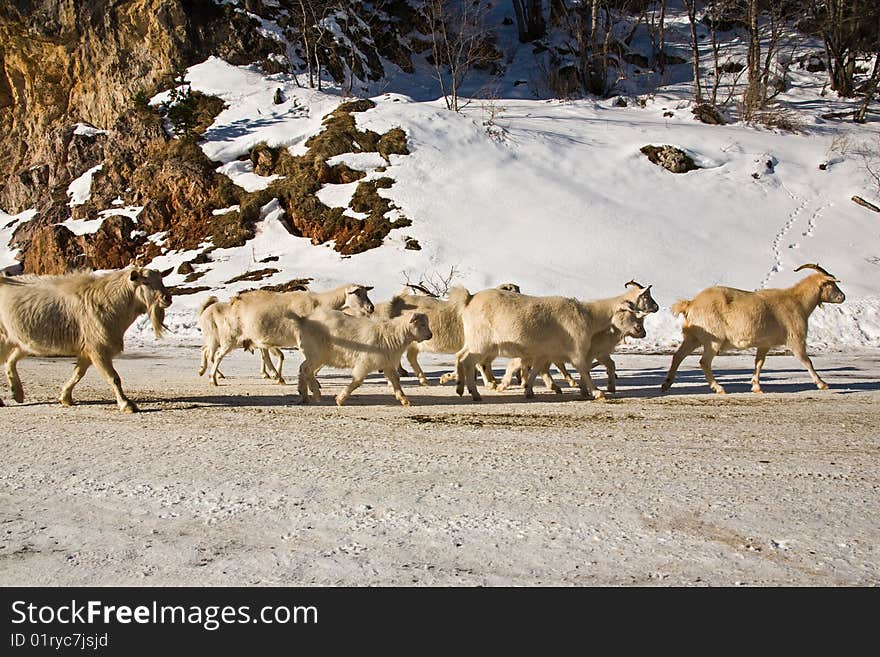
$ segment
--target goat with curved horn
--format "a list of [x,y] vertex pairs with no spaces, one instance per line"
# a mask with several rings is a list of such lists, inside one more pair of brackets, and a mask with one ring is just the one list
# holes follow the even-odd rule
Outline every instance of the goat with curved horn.
[[818,263],[806,263],[796,268],[794,271],[798,272],[806,268],[813,269],[825,275],[834,278],[836,278],[823,268],[818,265]]

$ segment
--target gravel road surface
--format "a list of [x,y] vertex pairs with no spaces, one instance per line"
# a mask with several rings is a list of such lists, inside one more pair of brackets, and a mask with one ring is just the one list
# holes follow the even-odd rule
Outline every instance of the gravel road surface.
[[[500,394],[487,392],[481,404],[457,398],[452,387],[419,388],[413,378],[403,380],[413,406],[400,408],[378,376],[371,379],[340,409],[331,400],[347,379],[340,371],[321,372],[326,401],[316,406],[298,406],[293,385],[281,386],[257,378],[258,358],[238,352],[224,362],[227,377],[217,389],[196,377],[197,348],[140,347],[116,361],[126,390],[143,412],[133,415],[117,412],[109,387],[91,370],[75,391],[78,406],[63,409],[55,400],[71,369],[72,359],[28,359],[18,364],[27,397],[21,406],[12,401],[4,380],[0,391],[7,406],[0,408],[0,585],[877,585],[880,579],[880,353],[816,356],[813,363],[833,389],[820,393],[793,357],[771,355],[765,367],[763,396],[749,392],[752,356],[717,357],[714,366],[729,395],[710,394],[694,356],[684,362],[677,385],[666,395],[658,390],[670,356],[619,355],[620,391],[606,402],[583,401],[570,389],[557,396],[538,387],[536,400],[525,400],[519,387]],[[449,368],[437,357],[426,368],[434,379]],[[294,381],[298,355],[287,360],[288,380]]]

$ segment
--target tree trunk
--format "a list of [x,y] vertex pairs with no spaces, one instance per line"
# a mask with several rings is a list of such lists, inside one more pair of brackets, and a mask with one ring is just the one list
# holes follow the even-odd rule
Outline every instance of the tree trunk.
[[869,106],[876,92],[878,84],[878,77],[880,77],[880,52],[875,53],[875,60],[871,76],[866,90],[864,102],[854,117],[854,121],[861,123],[865,122]]
[[692,46],[694,86],[694,98],[697,105],[702,104],[703,101],[702,96],[700,78],[700,69],[699,46],[696,24],[696,0],[684,0],[687,10],[691,30]]

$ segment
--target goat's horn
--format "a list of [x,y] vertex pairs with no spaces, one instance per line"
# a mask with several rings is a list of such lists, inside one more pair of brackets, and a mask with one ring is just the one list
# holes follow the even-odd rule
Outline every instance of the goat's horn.
[[643,288],[645,287],[633,279],[631,280],[625,284],[625,287],[634,286],[638,287],[639,289]]
[[406,286],[414,290],[420,291],[427,296],[437,298],[437,295],[433,293],[421,284],[416,284],[406,283]]
[[793,271],[797,272],[801,270],[806,268],[813,269],[825,275],[833,278],[833,276],[823,268],[818,265],[818,263],[807,263],[798,267]]

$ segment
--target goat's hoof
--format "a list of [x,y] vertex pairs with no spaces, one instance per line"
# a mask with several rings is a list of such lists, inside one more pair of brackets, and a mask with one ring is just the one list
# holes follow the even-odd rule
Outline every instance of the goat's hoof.
[[672,384],[672,382],[668,381],[664,381],[661,386],[661,391],[668,391]]
[[280,385],[286,385],[286,380],[283,378],[278,378],[277,380],[277,384]]
[[714,390],[718,395],[725,395],[726,391],[723,387],[719,385],[720,386],[715,387]]
[[[59,402],[62,406],[69,407],[74,405],[74,402],[72,398],[59,398]],[[0,402],[0,405],[2,405],[2,402]]]
[[346,398],[340,396],[336,396],[335,401],[336,405],[340,407],[344,405]]
[[817,384],[817,388],[820,390],[828,390],[829,386],[825,383],[821,382]]
[[307,396],[301,395],[300,404],[301,405],[307,405],[311,402]]
[[411,404],[409,400],[405,398],[399,400],[401,405],[404,407],[408,407],[412,405]]
[[0,407],[6,406],[5,405],[1,398],[0,401]]
[[127,413],[135,413],[140,412],[138,408],[133,402],[129,401],[119,408],[121,411]]
[[464,386],[462,385],[460,386],[456,386],[456,392],[459,397],[463,396],[464,390]]
[[557,384],[553,384],[550,389],[551,389],[551,391],[557,394],[562,394],[562,390]]
[[525,392],[525,396],[527,399],[531,399],[535,397],[535,394],[533,390],[526,390]]
[[13,393],[13,400],[20,404],[23,403],[24,399],[24,395],[23,390],[19,389],[20,390],[15,390]]
[[429,383],[427,379],[422,377],[419,380],[419,385],[423,387],[428,387]]
[[610,393],[616,393],[616,387],[612,385],[608,385],[610,386],[607,386],[607,392]]
[[763,394],[764,391],[759,387],[761,386],[752,386],[751,391],[756,394]]
[[207,369],[201,369],[199,370],[198,371],[198,376],[200,377],[204,375],[206,370]]
[[472,395],[472,400],[476,402],[480,402],[483,400],[482,399],[481,395],[477,394],[473,394],[475,395]]

